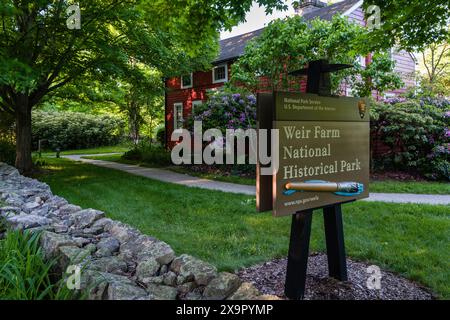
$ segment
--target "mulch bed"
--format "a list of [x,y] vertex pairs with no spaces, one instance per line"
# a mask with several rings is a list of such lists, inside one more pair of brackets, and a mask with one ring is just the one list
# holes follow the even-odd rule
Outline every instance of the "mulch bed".
[[[328,277],[327,255],[323,254],[314,254],[310,256],[308,263],[308,274],[307,278],[305,300],[430,300],[434,299],[433,294],[423,287],[411,281],[390,272],[382,271],[381,290],[372,290],[367,288],[367,281],[370,276],[367,272],[368,264],[347,259],[348,274],[349,282],[340,282],[334,279]],[[275,260],[259,265],[244,269],[238,272],[239,277],[244,281],[253,283],[258,290],[265,294],[278,296],[282,299],[287,299],[284,295],[284,288],[287,259]]]
[[[206,165],[185,165],[184,168],[192,172],[203,174],[209,174],[225,176],[238,176],[243,178],[256,179],[256,173],[247,166],[231,165],[212,166]],[[375,172],[371,173],[371,181],[382,181],[391,180],[407,182],[424,182],[428,181],[422,176],[418,174],[403,172],[395,171],[387,171],[385,172]]]
[[376,181],[394,180],[398,181],[411,182],[423,182],[427,181],[424,177],[419,175],[420,174],[415,174],[403,172],[393,172],[388,171],[384,172],[375,172],[371,173],[371,180]]
[[[210,165],[184,165],[183,167],[189,171],[201,174],[208,174],[224,176],[238,176],[243,178],[256,179],[256,173],[249,166],[241,165],[222,165],[218,166]],[[254,168],[256,171],[256,166]]]

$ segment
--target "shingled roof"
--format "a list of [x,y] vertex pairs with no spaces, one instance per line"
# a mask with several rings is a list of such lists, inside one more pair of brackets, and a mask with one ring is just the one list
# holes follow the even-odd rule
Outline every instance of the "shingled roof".
[[[247,33],[226,39],[220,41],[220,54],[214,62],[216,64],[235,59],[243,55],[247,42],[262,34],[265,28],[263,28]],[[342,14],[346,12],[359,2],[359,0],[347,0],[314,10],[302,16],[307,20],[318,18],[325,20],[330,20],[334,15],[339,13]]]

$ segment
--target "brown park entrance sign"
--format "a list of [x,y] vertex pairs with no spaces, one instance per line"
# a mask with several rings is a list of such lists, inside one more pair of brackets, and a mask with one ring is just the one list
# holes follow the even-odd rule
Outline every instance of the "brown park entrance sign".
[[298,211],[324,207],[328,205],[347,202],[368,197],[370,161],[369,140],[369,114],[368,103],[365,99],[344,97],[339,98],[323,97],[313,94],[306,94],[279,92],[274,92],[275,106],[275,116],[273,128],[279,130],[279,168],[278,173],[273,176],[273,211],[275,216],[290,215]]
[[[328,268],[330,277],[343,281],[348,281],[342,215],[342,204],[369,197],[370,141],[370,121],[368,100],[363,98],[337,97],[331,96],[330,81],[330,73],[346,67],[345,65],[331,65],[325,60],[310,61],[308,68],[294,73],[308,76],[307,93],[279,92],[258,94],[258,129],[277,129],[279,142],[269,136],[266,141],[259,141],[259,144],[267,142],[272,159],[278,158],[277,171],[271,175],[264,175],[273,164],[264,165],[258,161],[257,174],[257,208],[259,212],[272,211],[276,217],[292,215],[292,219],[285,288],[285,295],[291,299],[303,299],[305,290],[313,210],[323,209]],[[263,134],[258,138],[263,140]]]
[[325,97],[314,94],[283,92],[275,92],[271,94],[260,94],[259,99],[259,129],[279,129],[279,145],[270,147],[278,149],[279,171],[271,177],[260,176],[258,169],[258,190],[257,201],[259,212],[272,210],[275,216],[291,215],[299,211],[321,208],[329,205],[348,202],[369,197],[370,148],[369,144],[370,122],[368,102],[366,99],[345,97]]

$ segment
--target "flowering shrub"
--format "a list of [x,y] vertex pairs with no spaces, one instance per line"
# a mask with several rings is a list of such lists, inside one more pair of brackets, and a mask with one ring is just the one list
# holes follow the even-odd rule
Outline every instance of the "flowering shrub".
[[[437,100],[422,98],[418,100],[401,98],[387,99],[382,103],[374,105],[372,109],[371,131],[373,158],[373,164],[377,170],[390,169],[412,171],[423,175],[431,179],[443,179],[450,180],[450,104],[444,100]],[[378,152],[377,147],[381,144],[388,147],[388,151]]]
[[209,92],[209,100],[201,106],[197,106],[194,110],[194,114],[187,120],[187,127],[193,129],[193,121],[202,121],[203,125],[203,130],[213,129],[218,129],[222,130],[224,135],[226,129],[244,129],[255,128],[256,124],[256,98],[254,95],[242,93],[230,93],[223,91]]

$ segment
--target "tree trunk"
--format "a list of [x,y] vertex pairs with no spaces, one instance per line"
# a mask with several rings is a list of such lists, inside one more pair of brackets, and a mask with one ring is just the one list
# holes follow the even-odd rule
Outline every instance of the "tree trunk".
[[133,142],[136,146],[139,143],[140,131],[139,116],[138,111],[138,107],[136,102],[132,101],[130,104],[129,111],[129,117],[130,135]]
[[24,95],[20,95],[16,100],[16,161],[15,163],[16,167],[22,174],[27,175],[31,173],[32,169],[32,157],[31,153],[32,141],[31,135],[32,131],[31,126],[31,109],[28,102],[28,97]]

